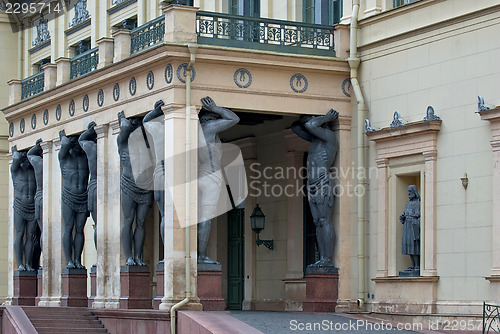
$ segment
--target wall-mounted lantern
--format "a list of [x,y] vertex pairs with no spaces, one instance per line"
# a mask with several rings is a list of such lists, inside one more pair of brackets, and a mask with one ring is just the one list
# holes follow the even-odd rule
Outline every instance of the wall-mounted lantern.
[[273,250],[273,244],[274,244],[273,240],[261,240],[259,237],[260,232],[265,228],[265,216],[258,204],[257,205],[254,209],[250,217],[251,225],[252,230],[257,234],[257,238],[256,242],[257,246],[263,245],[267,247],[268,249]]

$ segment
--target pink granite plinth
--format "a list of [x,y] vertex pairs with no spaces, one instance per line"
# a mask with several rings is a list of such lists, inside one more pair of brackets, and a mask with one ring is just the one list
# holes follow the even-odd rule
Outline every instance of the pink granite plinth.
[[198,274],[197,283],[198,295],[204,311],[217,311],[224,310],[226,305],[225,301],[222,297],[222,271],[219,264],[214,270],[207,270],[208,268],[201,267],[199,263],[198,268]]
[[150,293],[149,270],[149,266],[121,266],[120,279],[121,292],[120,303],[120,308],[127,309],[152,309],[152,301]]
[[163,262],[159,262],[156,268],[156,295],[154,299],[153,300],[153,308],[155,309],[159,309],[159,305],[161,304],[161,301],[164,296],[164,264]]
[[12,304],[15,305],[35,306],[35,299],[37,295],[37,271],[15,271],[13,277],[14,275],[14,294]]
[[303,310],[306,312],[335,312],[335,308],[337,304],[338,296],[338,280],[339,276],[338,273],[306,273],[305,277],[306,279],[306,300],[303,304]]
[[93,265],[91,268],[90,278],[91,282],[91,291],[90,295],[88,299],[88,307],[91,308],[96,295],[96,288],[97,290],[96,281],[96,265]]
[[66,307],[70,306],[73,307],[88,307],[87,286],[87,269],[72,269],[64,268],[61,275],[62,281],[62,289],[61,306]]

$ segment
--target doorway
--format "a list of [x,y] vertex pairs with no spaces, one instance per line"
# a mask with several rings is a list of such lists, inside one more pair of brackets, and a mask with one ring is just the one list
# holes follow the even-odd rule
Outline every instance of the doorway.
[[244,294],[244,208],[235,208],[227,213],[228,221],[227,229],[228,231],[228,253],[227,272],[227,284],[228,288],[227,295],[227,309],[234,310],[241,310]]

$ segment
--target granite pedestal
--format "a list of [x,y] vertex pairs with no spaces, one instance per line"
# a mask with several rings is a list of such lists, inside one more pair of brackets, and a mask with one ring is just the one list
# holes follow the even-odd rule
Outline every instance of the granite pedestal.
[[120,303],[120,308],[129,309],[152,309],[152,303],[150,291],[149,272],[149,266],[121,266],[120,279],[121,292]]
[[338,296],[338,278],[339,280],[338,268],[330,267],[308,267],[306,270],[306,300],[303,304],[303,310],[306,312],[335,312],[335,308],[337,304]]
[[157,264],[156,269],[156,295],[154,299],[153,300],[153,308],[155,309],[159,309],[159,306],[164,295],[164,262],[162,261]]
[[12,303],[14,305],[35,306],[35,299],[37,295],[37,271],[14,271],[14,293]]
[[197,272],[198,274],[197,283],[198,295],[204,311],[220,311],[225,309],[226,302],[222,297],[222,269],[220,264],[208,264],[198,263],[198,268]]
[[91,308],[96,295],[96,288],[97,290],[96,281],[96,265],[94,264],[91,268],[90,276],[91,284],[91,291],[90,295],[88,299],[88,307]]
[[35,306],[37,306],[39,302],[43,292],[43,269],[39,269],[38,271],[37,269],[37,295],[35,299]]
[[76,268],[72,269],[64,268],[61,275],[62,279],[62,289],[61,306],[66,307],[70,306],[73,307],[88,307],[87,286],[87,269],[78,269]]

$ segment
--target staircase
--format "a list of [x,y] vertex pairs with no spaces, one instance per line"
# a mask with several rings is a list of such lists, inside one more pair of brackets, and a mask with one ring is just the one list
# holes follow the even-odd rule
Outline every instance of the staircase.
[[87,308],[73,307],[22,307],[25,313],[32,323],[38,333],[51,333],[49,334],[62,333],[78,334],[89,333],[99,333],[106,334],[108,332],[99,319],[91,312]]

